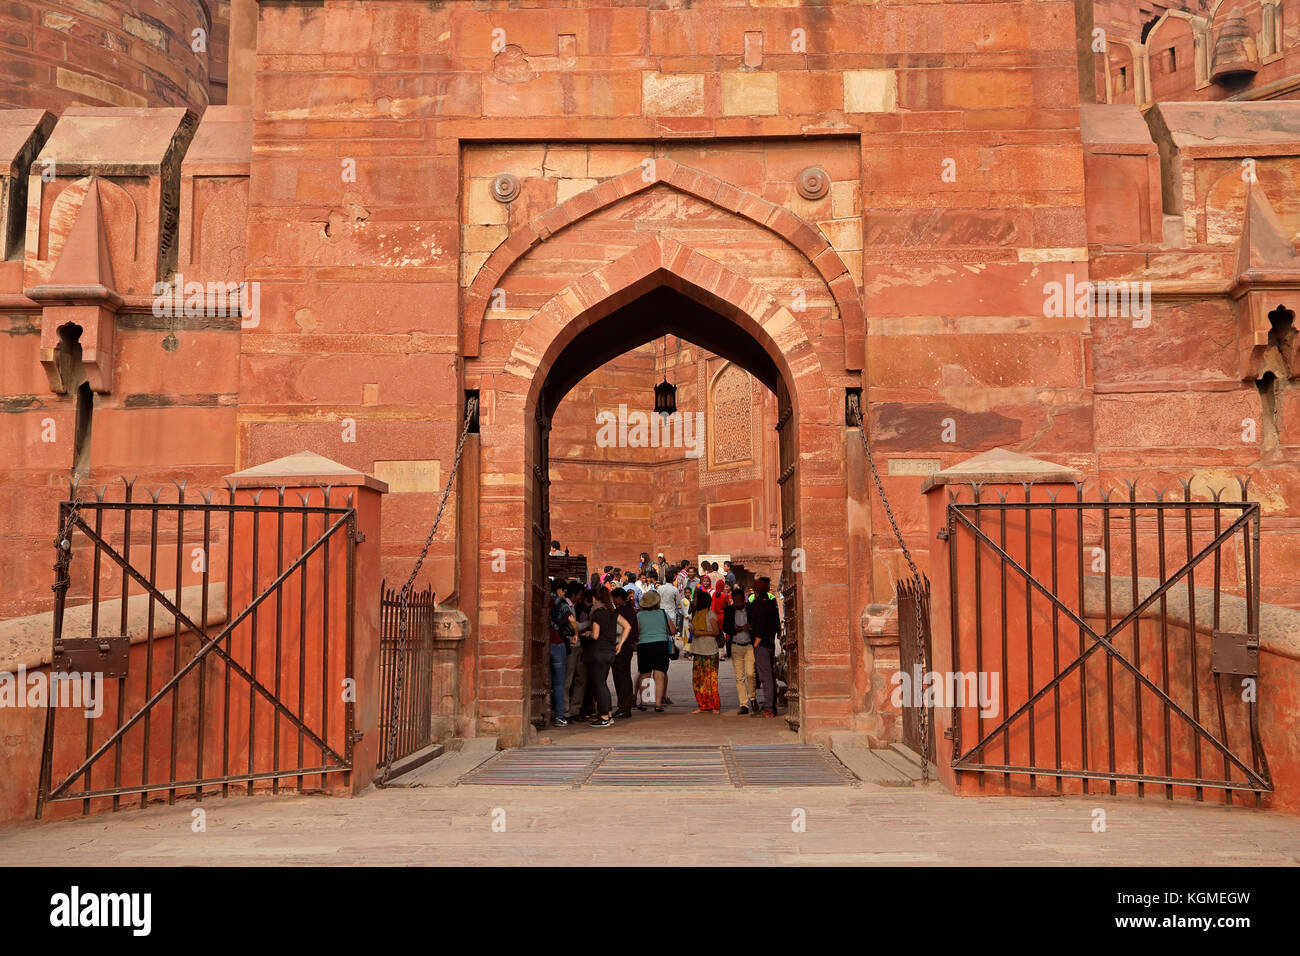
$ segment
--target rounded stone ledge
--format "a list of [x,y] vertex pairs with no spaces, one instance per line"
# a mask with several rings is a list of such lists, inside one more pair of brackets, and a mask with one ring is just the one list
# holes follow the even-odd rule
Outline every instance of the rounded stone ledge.
[[[1260,650],[1300,661],[1300,610],[1261,602],[1259,608]],[[1220,631],[1241,633],[1247,630],[1247,609],[1245,598],[1221,592],[1219,596]],[[1186,582],[1182,582],[1166,591],[1165,604],[1170,622],[1184,628],[1190,628],[1191,620]],[[1208,633],[1214,617],[1215,596],[1212,588],[1196,587],[1194,591],[1197,632]],[[1087,610],[1085,618],[1098,616],[1097,611],[1105,606],[1105,579],[1099,575],[1085,577],[1084,606]],[[1110,597],[1112,612],[1118,615],[1126,614],[1133,608],[1131,580],[1112,576]],[[1156,578],[1139,577],[1137,587],[1139,602],[1158,588],[1160,583]],[[1159,620],[1160,607],[1154,603],[1140,615],[1145,619]]]
[[[21,668],[31,670],[51,663],[53,611],[0,621],[0,672],[15,672]],[[148,639],[149,594],[134,594],[127,599],[127,633],[132,645]],[[207,586],[208,616],[201,624],[208,629],[225,623],[226,588],[224,582],[213,582]],[[69,637],[89,636],[92,604],[65,608],[63,635]],[[103,622],[121,622],[121,598],[99,602],[100,634],[115,633]],[[180,606],[183,612],[196,619],[198,612],[189,610],[202,607],[202,584],[186,586],[181,589]],[[170,617],[159,612],[154,620],[153,637],[171,638],[175,626]],[[159,589],[172,602],[176,601],[175,589]]]

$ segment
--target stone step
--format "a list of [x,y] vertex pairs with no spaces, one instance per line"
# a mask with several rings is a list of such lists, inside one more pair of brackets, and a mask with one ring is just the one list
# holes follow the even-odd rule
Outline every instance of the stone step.
[[402,777],[412,772],[427,763],[443,755],[446,751],[446,747],[440,743],[435,743],[416,752],[393,762],[385,781],[383,766],[378,768],[375,781],[376,785],[385,784],[394,784]]
[[922,765],[922,761],[920,755],[903,743],[898,742],[894,742],[889,745],[890,749],[920,769]]
[[400,778],[389,781],[389,786],[418,787],[454,787],[461,778],[492,757],[498,750],[498,737],[479,737],[450,742],[443,754],[414,769]]
[[909,780],[909,784],[920,780],[922,770],[920,762],[914,762],[905,756],[890,748],[871,751],[873,756],[887,764]]
[[[831,733],[831,751],[854,775],[865,782],[888,787],[911,787],[914,775],[903,771],[882,759],[879,751],[874,751],[868,747],[865,736],[844,732]],[[915,775],[919,778],[919,767]]]

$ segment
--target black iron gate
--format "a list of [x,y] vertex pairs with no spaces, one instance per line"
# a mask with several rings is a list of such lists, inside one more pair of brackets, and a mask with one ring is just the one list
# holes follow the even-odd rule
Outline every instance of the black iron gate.
[[1145,794],[1148,787],[1202,799],[1207,788],[1259,796],[1273,789],[1259,731],[1260,505],[1246,500],[1249,481],[1239,480],[1241,500],[1192,500],[1190,483],[1184,481],[1182,499],[1137,500],[1137,484],[1129,481],[1127,501],[1105,492],[1098,501],[1085,501],[1079,484],[1073,501],[1057,501],[1055,493],[1025,483],[1023,501],[983,500],[976,485],[973,501],[961,502],[950,488],[947,515],[953,686],[975,691],[976,699],[952,700],[952,766],[962,774],[1035,787],[1040,776],[1087,794],[1102,780],[1110,792]]
[[[203,796],[242,784],[250,794],[257,782],[303,789],[325,786],[327,776],[351,771],[354,739],[354,696],[348,693],[353,651],[354,551],[358,536],[351,494],[343,506],[333,505],[329,487],[287,505],[282,487],[274,504],[229,485],[227,503],[186,501],[184,483],[178,483],[176,501],[133,500],[133,481],[125,481],[122,501],[107,501],[101,488],[92,500],[77,500],[76,488],[59,509],[51,686],[75,679],[97,696],[97,707],[48,706],[36,816],[51,802],[81,800],[83,813],[99,807],[120,809],[123,797],[138,795],[142,807],[152,794]],[[89,633],[64,634],[67,608],[89,604]]]
[[384,766],[422,750],[433,742],[435,646],[435,597],[431,586],[410,596],[407,628],[400,649],[403,660],[404,676],[402,694],[396,693],[399,641],[400,589],[387,587],[386,581],[381,589],[380,711],[379,730],[384,751],[380,756],[380,763]]
[[[899,633],[899,649],[900,671],[905,677],[910,675],[912,687],[920,687],[923,680],[918,661],[932,661],[930,614],[930,589],[929,578],[922,575],[920,589],[913,578],[900,578],[895,584]],[[926,759],[933,762],[935,755],[933,734],[924,734],[921,721],[922,706],[902,707],[902,729],[903,743],[919,755],[923,748],[927,750]],[[924,656],[918,655],[918,643],[924,643]],[[923,633],[917,634],[918,620]],[[920,615],[916,612],[920,603]]]
[[802,708],[800,678],[800,610],[797,582],[803,570],[802,558],[796,552],[799,540],[797,528],[798,500],[798,435],[794,422],[793,404],[784,379],[779,379],[777,387],[778,415],[777,419],[780,503],[782,570],[778,585],[781,601],[781,635],[787,704],[786,721],[792,730],[798,731],[802,720]]

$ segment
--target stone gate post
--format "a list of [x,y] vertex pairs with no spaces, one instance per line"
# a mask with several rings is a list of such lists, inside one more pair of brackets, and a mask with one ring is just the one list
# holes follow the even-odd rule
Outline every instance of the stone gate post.
[[[350,660],[346,640],[347,605],[346,528],[331,538],[327,590],[320,567],[325,558],[323,549],[311,558],[307,604],[303,611],[303,631],[328,652],[325,675],[320,674],[317,657],[308,657],[307,687],[327,684],[329,693],[340,695],[332,704],[341,702],[346,691],[355,695],[352,773],[325,779],[325,787],[334,792],[357,794],[372,782],[382,749],[379,737],[380,681],[381,501],[389,486],[377,478],[309,452],[302,452],[226,476],[236,486],[235,501],[240,504],[274,504],[282,487],[286,506],[297,506],[305,496],[308,506],[344,508],[350,496],[356,512],[356,539],[352,572],[352,642]],[[252,535],[240,534],[233,543],[235,576],[230,585],[235,609],[244,606],[255,596],[249,576],[238,571],[251,565]],[[260,553],[263,568],[274,564],[273,550],[279,533],[275,514],[261,514]],[[263,660],[274,660],[274,613],[267,613],[259,623],[257,641]],[[346,747],[346,734],[337,717],[329,715],[326,742],[336,748]],[[302,541],[302,526],[290,511],[283,516],[285,541]],[[311,542],[321,535],[326,524],[319,514],[308,517],[305,539]],[[260,765],[275,746],[260,734],[253,744]],[[305,715],[321,719],[309,694]],[[297,578],[285,583],[293,595],[298,594]],[[297,674],[282,675],[288,685],[297,681]],[[288,692],[287,707],[295,704],[292,692]],[[341,713],[341,707],[330,706],[330,715]],[[291,612],[298,611],[292,601],[285,601]],[[264,572],[258,578],[264,587],[268,579]]]

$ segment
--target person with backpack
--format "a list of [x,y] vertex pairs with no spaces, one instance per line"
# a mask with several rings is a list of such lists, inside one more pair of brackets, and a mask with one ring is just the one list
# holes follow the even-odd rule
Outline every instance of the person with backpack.
[[775,597],[770,591],[770,578],[760,577],[755,580],[755,593],[747,606],[753,639],[755,668],[766,700],[762,713],[768,717],[777,717],[777,688],[774,673],[777,640],[780,628],[779,614]]
[[728,653],[732,660],[737,696],[740,703],[738,714],[744,715],[758,712],[753,649],[753,639],[749,617],[749,607],[745,604],[743,591],[738,587],[731,589],[732,603],[724,609],[723,630],[728,639]]
[[[659,592],[651,590],[643,596],[641,606],[636,616],[639,634],[637,649],[637,666],[638,672],[636,686],[639,691],[648,676],[653,680],[655,691],[654,712],[663,712],[671,641],[676,631],[675,623],[661,606]],[[638,702],[638,709],[644,711],[648,708],[645,703]]]
[[568,726],[566,686],[569,648],[577,633],[577,620],[573,605],[566,592],[564,582],[556,578],[552,583],[552,605],[550,615],[550,659],[552,694],[553,724],[557,726]]

